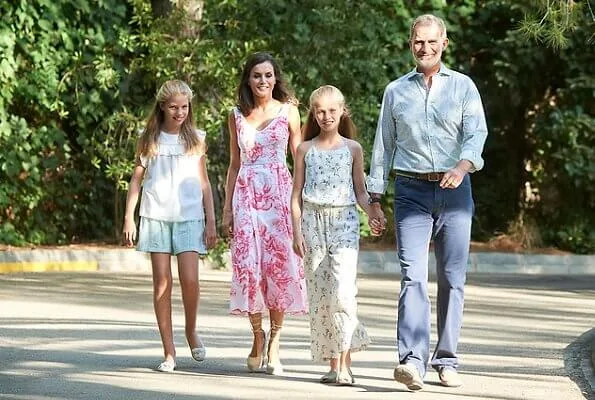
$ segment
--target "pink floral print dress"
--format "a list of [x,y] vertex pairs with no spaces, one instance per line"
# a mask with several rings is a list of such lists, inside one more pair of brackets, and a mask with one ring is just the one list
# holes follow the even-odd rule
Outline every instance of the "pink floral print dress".
[[290,211],[290,199],[292,187],[292,178],[286,164],[286,154],[289,137],[288,122],[289,105],[283,105],[277,116],[263,129],[259,130],[250,125],[238,109],[234,109],[234,114],[238,143],[241,157],[241,165],[236,182],[232,201],[234,227],[231,248],[231,257],[233,270],[230,301],[230,313],[235,314],[258,313],[274,310],[298,315],[307,313],[308,309],[305,278],[301,259],[292,251],[292,231]]

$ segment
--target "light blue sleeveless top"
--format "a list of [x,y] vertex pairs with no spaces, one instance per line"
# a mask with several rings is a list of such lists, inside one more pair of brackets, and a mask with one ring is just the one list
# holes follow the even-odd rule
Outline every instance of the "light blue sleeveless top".
[[313,141],[305,156],[305,180],[302,195],[303,201],[317,205],[330,206],[345,206],[357,204],[353,184],[353,176],[352,172],[353,164],[353,158],[347,143],[343,140],[343,146],[335,149],[325,150],[317,148]]

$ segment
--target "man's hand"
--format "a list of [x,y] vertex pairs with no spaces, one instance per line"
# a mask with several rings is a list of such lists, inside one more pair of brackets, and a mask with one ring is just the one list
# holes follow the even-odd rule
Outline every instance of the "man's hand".
[[454,189],[458,187],[464,179],[466,172],[462,170],[457,167],[448,170],[444,175],[440,183],[440,187],[443,188]]
[[463,159],[458,162],[455,167],[447,171],[444,175],[440,183],[441,188],[455,189],[461,184],[466,174],[473,168],[473,164],[469,160]]

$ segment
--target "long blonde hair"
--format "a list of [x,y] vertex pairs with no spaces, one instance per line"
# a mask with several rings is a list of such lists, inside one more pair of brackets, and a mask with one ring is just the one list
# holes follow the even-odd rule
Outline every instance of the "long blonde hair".
[[155,156],[157,152],[158,140],[161,128],[164,121],[164,112],[161,107],[174,96],[179,95],[183,95],[187,97],[189,106],[188,110],[188,114],[181,126],[179,135],[184,144],[185,152],[191,154],[204,154],[206,151],[206,143],[198,137],[196,128],[194,124],[192,105],[193,92],[187,84],[180,80],[168,80],[161,86],[156,95],[156,100],[148,119],[145,127],[139,139],[136,152],[136,156],[150,157]]
[[302,138],[306,141],[314,138],[320,134],[321,129],[315,117],[315,109],[317,102],[321,97],[328,96],[334,98],[343,107],[344,111],[340,118],[338,130],[340,135],[349,139],[355,139],[357,132],[357,130],[350,116],[350,112],[346,104],[342,92],[337,88],[331,85],[325,85],[318,88],[311,93],[309,100],[309,109],[307,119],[302,130]]

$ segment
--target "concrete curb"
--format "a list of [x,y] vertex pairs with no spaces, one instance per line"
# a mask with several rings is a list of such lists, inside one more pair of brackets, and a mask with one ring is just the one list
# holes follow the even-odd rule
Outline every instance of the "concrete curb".
[[[49,249],[13,250],[0,252],[0,273],[23,272],[78,271],[117,271],[134,273],[135,272],[151,272],[150,254],[139,252],[133,249],[102,248],[94,249],[69,249]],[[204,267],[211,269],[217,267],[204,257],[203,262]],[[173,266],[178,265],[174,256],[171,261]]]
[[[470,253],[468,272],[491,273],[549,274],[574,275],[589,274],[595,274],[595,255],[554,255],[532,254],[485,252]],[[396,274],[400,273],[400,269],[395,251],[361,251],[359,259],[358,270],[363,273],[381,273]],[[429,269],[431,273],[436,273],[436,260],[434,254],[429,253]]]
[[[63,249],[54,249],[12,250],[0,251],[0,273],[59,271],[109,271],[146,272],[150,270],[150,258],[148,254],[135,251],[134,249],[117,248]],[[502,273],[574,275],[595,274],[595,255],[552,255],[484,252],[470,254],[468,269],[469,273]],[[400,270],[395,251],[361,251],[359,256],[358,271],[363,274],[399,274]],[[431,274],[436,272],[436,264],[434,253],[429,253],[429,267]],[[215,269],[220,268],[205,257],[202,268]],[[229,269],[229,253],[224,258]]]

